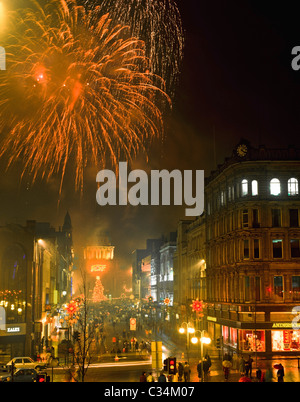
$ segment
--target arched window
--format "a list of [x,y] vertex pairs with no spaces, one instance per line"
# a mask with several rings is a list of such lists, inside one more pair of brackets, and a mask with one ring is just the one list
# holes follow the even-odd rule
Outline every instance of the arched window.
[[288,180],[288,195],[290,196],[297,195],[299,194],[298,187],[298,180],[296,178],[292,178]]
[[252,196],[254,196],[258,195],[258,184],[257,180],[253,180],[252,183]]
[[242,196],[246,196],[248,193],[248,181],[244,179],[242,182],[242,189],[241,187],[242,192]]
[[277,178],[275,178],[271,180],[270,185],[270,194],[273,195],[277,196],[278,195],[281,193],[281,189],[280,182]]

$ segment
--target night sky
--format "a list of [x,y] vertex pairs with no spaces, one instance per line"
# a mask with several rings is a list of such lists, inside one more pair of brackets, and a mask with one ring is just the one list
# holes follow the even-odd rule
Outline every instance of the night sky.
[[[234,0],[218,1],[181,0],[177,2],[181,11],[185,33],[185,52],[182,69],[171,116],[166,119],[166,137],[163,143],[155,142],[149,152],[149,162],[141,154],[134,165],[149,172],[153,169],[180,169],[205,170],[206,176],[230,154],[241,138],[246,138],[255,146],[262,144],[272,147],[286,147],[290,144],[300,145],[299,134],[300,72],[292,71],[292,47],[300,45],[300,33],[296,1],[283,2]],[[147,238],[154,238],[175,230],[179,219],[184,219],[184,207],[101,207],[96,204],[96,175],[98,166],[88,172],[84,192],[81,197],[74,189],[73,180],[67,180],[58,203],[58,180],[54,177],[49,184],[39,181],[32,185],[20,181],[21,165],[8,172],[4,172],[4,161],[0,161],[2,173],[0,180],[1,195],[0,200],[1,215],[0,224],[13,222],[24,224],[27,219],[50,222],[55,227],[62,225],[64,216],[68,209],[72,220],[74,232],[75,252],[79,253],[82,246],[90,242],[89,238],[99,229],[108,231],[122,267],[127,268],[130,263],[131,252],[135,249],[145,247]]]

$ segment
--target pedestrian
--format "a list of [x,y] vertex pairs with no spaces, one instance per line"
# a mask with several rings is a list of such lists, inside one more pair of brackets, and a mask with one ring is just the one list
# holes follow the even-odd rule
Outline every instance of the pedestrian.
[[187,361],[186,363],[185,361],[184,368],[184,380],[185,382],[189,382],[190,380],[190,372],[191,374],[190,366]]
[[206,353],[205,358],[205,359],[207,362],[209,368],[210,370],[211,364],[212,366],[210,355],[209,357],[208,353]]
[[166,377],[162,371],[161,370],[160,375],[158,378],[158,382],[166,382]]
[[154,382],[154,379],[151,371],[147,377],[147,382]]
[[246,359],[245,366],[246,376],[248,376],[248,373],[250,378],[252,377],[252,368],[253,358],[252,360],[251,355],[249,355],[247,361]]
[[232,363],[228,360],[225,359],[222,364],[223,368],[223,369],[225,380],[228,380],[230,371],[231,366],[232,368]]
[[243,376],[245,375],[245,360],[242,354],[239,362],[239,367],[240,375]]
[[281,363],[280,365],[279,363],[279,367],[277,373],[277,378],[278,382],[284,382],[284,368]]
[[207,377],[209,373],[210,366],[209,361],[205,358],[204,357],[203,364],[203,369],[204,375],[204,379],[207,378]]
[[140,377],[140,382],[147,382],[146,373],[147,372],[142,372],[142,375]]
[[184,368],[182,363],[180,362],[179,361],[178,368],[178,381],[181,382],[182,382],[184,372]]
[[197,366],[198,377],[200,382],[202,381],[202,362],[200,359],[199,362]]

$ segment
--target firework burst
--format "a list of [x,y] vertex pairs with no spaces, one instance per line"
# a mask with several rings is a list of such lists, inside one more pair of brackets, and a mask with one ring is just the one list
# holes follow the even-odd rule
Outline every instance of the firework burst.
[[164,90],[164,83],[161,78],[149,72],[149,61],[145,54],[144,42],[131,36],[126,27],[112,22],[108,14],[104,14],[98,6],[92,11],[78,5],[75,0],[37,1],[32,0],[30,8],[19,10],[11,14],[10,36],[6,45],[8,70],[0,79],[0,131],[3,137],[1,156],[8,154],[9,166],[19,159],[25,162],[23,173],[28,172],[34,181],[39,174],[48,180],[53,174],[61,173],[61,186],[68,165],[72,160],[76,167],[75,184],[82,191],[84,172],[89,163],[102,168],[108,160],[116,167],[121,156],[129,160],[141,149],[145,148],[146,140],[160,136],[163,130],[163,118],[160,105],[169,100]]
[[184,42],[184,35],[180,13],[175,0],[99,0],[92,2],[89,0],[82,0],[87,7],[93,8],[95,3],[100,7],[103,13],[108,12],[115,23],[125,24],[130,26],[131,35],[135,36],[143,40],[146,45],[146,54],[150,60],[152,72],[162,77],[166,83],[166,89],[169,95],[173,97],[175,93],[176,85],[178,81],[183,56]]

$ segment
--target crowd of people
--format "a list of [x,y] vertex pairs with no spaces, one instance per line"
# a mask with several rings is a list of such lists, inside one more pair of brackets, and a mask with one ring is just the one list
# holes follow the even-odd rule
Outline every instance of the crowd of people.
[[[240,378],[239,382],[274,382],[274,377],[272,368],[269,368],[264,371],[258,367],[255,369],[255,373],[253,373],[253,359],[251,355],[241,356],[225,354],[222,361],[222,367],[225,381],[229,381],[231,370],[240,373]],[[176,368],[176,375],[169,375],[162,371],[157,376],[152,372],[147,373],[143,371],[140,377],[140,382],[151,382],[155,381],[162,382],[191,382],[191,365],[186,361],[184,362],[179,362]],[[207,353],[201,361],[200,359],[196,367],[199,381],[207,381],[209,377],[212,364],[210,356]],[[273,366],[276,370],[276,377],[278,382],[284,382],[284,366],[280,363]]]

